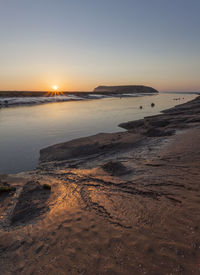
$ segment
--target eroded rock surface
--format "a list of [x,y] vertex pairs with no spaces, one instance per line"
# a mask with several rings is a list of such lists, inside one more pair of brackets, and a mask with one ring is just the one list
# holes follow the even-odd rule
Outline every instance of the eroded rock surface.
[[[16,191],[10,198],[8,209],[15,211],[6,210],[4,216],[0,218],[0,274],[132,274],[199,274],[200,270],[200,186],[199,182],[200,170],[200,125],[198,121],[199,111],[199,98],[194,101],[176,109],[176,115],[173,115],[174,110],[168,111],[163,115],[148,118],[136,123],[138,128],[132,123],[128,122],[129,132],[107,135],[103,134],[75,141],[50,148],[44,152],[45,156],[36,170],[22,175],[24,179],[10,181],[9,177],[3,179],[10,184],[15,183]],[[74,148],[97,142],[103,151],[88,154],[76,155],[70,155]],[[153,127],[166,131],[176,130],[173,135],[155,136],[151,137],[146,135],[146,131]],[[44,183],[51,184],[51,191],[41,189]],[[57,152],[56,147],[59,153],[64,150],[62,157],[55,155],[55,161],[52,155]],[[14,216],[16,224],[12,226],[8,222]],[[193,104],[195,104],[195,115],[191,110]]]
[[35,218],[39,216],[48,210],[48,206],[47,206],[46,202],[48,199],[51,191],[44,188],[37,182],[33,181],[29,181],[23,186],[22,191],[21,191],[16,204],[12,212],[11,219],[11,225],[26,224],[26,223],[31,221]]

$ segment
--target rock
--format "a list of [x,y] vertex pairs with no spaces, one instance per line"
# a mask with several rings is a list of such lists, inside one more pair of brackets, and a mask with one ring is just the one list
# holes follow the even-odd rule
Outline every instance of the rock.
[[87,159],[89,156],[94,155],[111,152],[113,151],[127,149],[133,146],[137,146],[137,142],[141,140],[141,136],[137,133],[131,133],[121,132],[119,133],[100,133],[89,137],[81,138],[58,144],[50,146],[41,150],[40,151],[40,164],[45,162],[54,161],[60,161],[79,158],[83,158]]
[[127,130],[131,130],[141,127],[145,126],[144,125],[144,119],[140,119],[142,120],[131,121],[119,124],[119,127],[123,128]]
[[102,165],[102,169],[108,173],[114,176],[118,176],[123,175],[131,172],[120,162],[116,161],[109,161],[107,162]]
[[1,184],[0,189],[0,195],[3,194],[7,193],[8,195],[8,193],[16,191],[16,188],[14,187],[7,186],[3,185],[3,187]]
[[173,135],[175,131],[173,130],[162,130],[158,128],[152,128],[148,129],[145,133],[146,136],[151,137],[156,137],[169,136]]
[[126,85],[124,86],[99,86],[94,89],[94,92],[97,93],[108,93],[115,94],[132,93],[157,93],[159,92],[151,87],[144,86],[140,85]]
[[48,199],[50,194],[50,190],[47,190],[42,187],[38,182],[30,181],[25,184],[16,204],[16,205],[13,211],[11,219],[11,225],[16,225],[14,226],[24,223],[22,224],[29,222],[42,214],[46,211],[47,211],[48,207],[46,204],[47,199]]
[[169,125],[170,124],[170,120],[168,118],[166,119],[160,118],[162,119],[156,118],[158,119],[149,119],[151,120],[147,119],[144,121],[146,121],[146,125],[150,125],[156,127],[165,127]]

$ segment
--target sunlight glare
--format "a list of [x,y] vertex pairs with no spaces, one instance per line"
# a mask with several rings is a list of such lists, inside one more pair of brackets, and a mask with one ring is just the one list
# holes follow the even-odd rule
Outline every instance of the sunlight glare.
[[58,88],[58,86],[54,85],[53,88],[55,90],[59,89]]

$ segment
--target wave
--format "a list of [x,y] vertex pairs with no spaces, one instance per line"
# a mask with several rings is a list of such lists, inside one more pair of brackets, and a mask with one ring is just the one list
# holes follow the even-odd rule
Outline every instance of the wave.
[[92,100],[106,98],[114,98],[133,97],[137,97],[141,96],[152,95],[153,94],[114,94],[110,95],[94,94],[88,94],[84,96],[68,95],[66,96],[60,95],[50,97],[46,96],[42,97],[38,97],[34,96],[30,97],[4,97],[0,98],[0,108],[3,107],[21,106],[24,105],[32,105],[49,103],[62,102],[73,101],[88,100]]

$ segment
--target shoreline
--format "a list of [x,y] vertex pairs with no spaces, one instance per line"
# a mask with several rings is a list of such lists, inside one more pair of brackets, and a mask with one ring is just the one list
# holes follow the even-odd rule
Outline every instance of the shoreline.
[[119,98],[134,97],[151,96],[156,95],[158,94],[150,93],[142,93],[124,94],[126,93],[121,94],[101,93],[90,93],[82,92],[84,93],[79,93],[73,94],[73,93],[65,95],[40,96],[19,96],[19,95],[15,97],[1,97],[0,95],[0,109],[3,108],[19,107],[26,106],[43,105],[41,104],[56,103],[69,102],[87,100],[96,100],[106,98]]
[[[186,110],[195,107],[199,108],[200,96],[198,97],[188,102],[184,103],[163,111],[159,114],[153,116],[145,117],[143,119],[131,121],[119,124],[118,126],[126,130],[126,132],[108,133],[99,133],[94,135],[65,142],[49,146],[40,150],[40,161],[44,162],[47,161],[57,161],[66,160],[75,157],[101,153],[105,151],[111,152],[123,148],[128,148],[132,146],[140,140],[157,137],[166,137],[175,134],[176,130],[193,126],[200,121],[198,114],[196,118],[195,110],[190,111],[188,114],[185,114]],[[178,116],[177,118],[173,116]]]
[[[87,100],[94,100],[106,98],[119,98],[134,97],[151,96],[161,94],[175,94],[180,95],[189,94],[199,96],[200,92],[164,92],[152,93],[154,92],[148,93],[126,93],[114,92],[116,93],[110,92],[69,92],[57,93],[51,92],[19,92],[21,91],[16,92],[12,91],[13,92],[4,92],[0,91],[0,109],[3,108],[19,107],[28,106],[33,106],[47,104],[52,103],[56,103],[69,102]],[[179,98],[175,98],[174,100],[179,100]]]
[[47,147],[41,150],[40,162],[36,170],[20,173],[16,175],[3,175],[0,179],[6,186],[16,188],[0,197],[1,206],[0,211],[0,261],[4,275],[10,272],[17,274],[53,274],[57,272],[75,274],[198,274],[200,270],[199,262],[200,254],[199,244],[200,240],[199,192],[200,138],[200,96],[191,101],[164,111],[160,114],[135,121],[126,122],[120,125],[128,131],[109,134],[99,134],[85,138],[78,139]]
[[66,95],[85,96],[95,94],[106,95],[110,95],[131,94],[143,94],[141,93],[148,94],[146,93],[152,94],[156,94],[159,92],[155,89],[144,85],[123,85],[121,86],[100,86],[96,87],[93,91],[64,91],[58,90],[44,91],[0,91],[0,98],[3,97],[32,97],[42,97],[46,96],[50,94],[60,94]]
[[[88,100],[69,103],[40,105],[30,107],[21,107],[1,109],[1,113],[2,123],[8,114],[9,119],[7,123],[11,123],[12,126],[11,135],[7,142],[4,132],[6,132],[7,126],[1,123],[2,138],[0,144],[0,150],[4,152],[4,158],[1,158],[0,165],[0,173],[16,173],[24,171],[29,171],[33,169],[37,166],[39,158],[39,150],[50,145],[81,137],[84,137],[101,132],[110,132],[123,131],[118,126],[118,124],[131,119],[141,119],[146,116],[158,114],[164,109],[172,107],[176,104],[186,102],[196,97],[196,95],[173,95],[159,94],[155,96],[148,96],[129,98],[106,98],[99,100]],[[15,118],[20,127],[26,129],[26,133],[21,132],[20,136],[14,123]],[[38,117],[39,112],[47,112],[53,116],[53,121],[48,117]],[[20,140],[24,140],[24,136],[33,141],[24,146]],[[81,107],[77,115],[80,115],[80,121],[73,119],[76,114],[76,109]],[[59,135],[54,137],[54,129],[59,129]],[[15,144],[20,142],[20,147],[16,149]],[[155,102],[155,108],[151,107],[151,102]],[[42,130],[43,128],[49,131],[48,135]],[[91,109],[90,114],[86,111],[87,107]],[[15,135],[19,135],[18,140],[14,139]],[[98,122],[95,124],[94,118],[97,118]],[[79,127],[81,121],[83,122],[82,127]],[[65,125],[65,121],[71,121]],[[40,123],[43,127],[37,127]],[[64,111],[61,117],[61,110]],[[21,114],[25,115],[24,120]],[[138,107],[142,105],[142,110]],[[6,152],[4,148],[9,148]],[[92,125],[89,126],[91,120]],[[101,111],[106,109],[106,112]],[[54,117],[53,112],[56,112]],[[31,139],[34,135],[34,140]],[[13,151],[15,152],[12,158]],[[12,162],[9,161],[11,157]],[[98,111],[96,113],[96,107]]]

